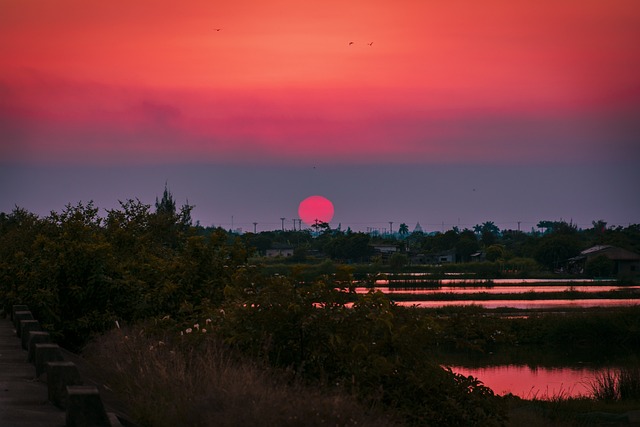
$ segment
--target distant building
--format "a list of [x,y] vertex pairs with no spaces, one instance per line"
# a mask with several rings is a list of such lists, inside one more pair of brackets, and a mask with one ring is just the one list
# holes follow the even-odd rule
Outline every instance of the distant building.
[[373,248],[375,252],[382,254],[391,254],[399,251],[398,247],[397,245],[389,244],[372,244]]
[[418,254],[412,257],[411,260],[412,264],[429,264],[434,265],[450,263],[456,263],[456,255],[455,250],[450,250],[437,253],[429,254]]
[[614,262],[614,274],[619,277],[622,276],[640,276],[640,254],[621,248],[608,245],[597,245],[583,251],[577,256],[569,259],[569,270],[576,272],[583,272],[586,264],[590,260],[600,256],[603,256],[610,259]]
[[294,255],[294,247],[290,245],[277,244],[273,244],[272,248],[266,250],[265,257],[290,257]]
[[413,233],[423,233],[423,230],[418,221],[413,231]]

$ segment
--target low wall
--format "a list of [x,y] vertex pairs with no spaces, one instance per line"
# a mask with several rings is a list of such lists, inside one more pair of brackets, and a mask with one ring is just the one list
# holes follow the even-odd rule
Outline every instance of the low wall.
[[11,314],[11,319],[15,328],[17,337],[21,340],[22,347],[27,353],[26,361],[35,365],[36,378],[46,381],[48,390],[48,400],[66,413],[66,427],[124,427],[115,414],[107,412],[100,396],[98,388],[94,385],[86,385],[77,367],[73,362],[65,360],[64,353],[60,347],[52,341],[48,332],[44,331],[27,306],[23,305],[14,305]]

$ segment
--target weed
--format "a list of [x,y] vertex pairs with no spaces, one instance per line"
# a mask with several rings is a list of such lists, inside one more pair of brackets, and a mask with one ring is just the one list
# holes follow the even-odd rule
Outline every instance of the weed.
[[594,399],[607,402],[634,400],[640,400],[640,368],[636,367],[627,367],[616,370],[607,370],[597,375],[589,384]]
[[365,425],[370,426],[388,426],[396,424],[388,417],[373,413],[346,394],[335,390],[318,390],[300,383],[285,371],[278,371],[248,360],[225,346],[212,334],[200,335],[195,347],[191,335],[161,336],[149,336],[143,327],[137,327],[111,331],[92,343],[86,350],[87,357],[100,367],[108,385],[128,402],[130,414],[143,426],[166,427],[179,425],[208,426],[253,426],[257,425],[304,426],[336,425],[345,426]]

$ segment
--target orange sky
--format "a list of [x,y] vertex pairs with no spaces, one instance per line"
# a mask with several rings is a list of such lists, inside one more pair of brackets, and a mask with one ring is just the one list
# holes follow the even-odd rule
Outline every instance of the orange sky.
[[637,0],[475,1],[368,0],[340,1],[187,1],[145,0],[98,2],[82,0],[0,0],[0,154],[5,162],[77,162],[94,163],[169,162],[396,162],[516,162],[549,161],[549,152],[562,161],[616,160],[611,152],[638,152],[640,99],[640,6]]

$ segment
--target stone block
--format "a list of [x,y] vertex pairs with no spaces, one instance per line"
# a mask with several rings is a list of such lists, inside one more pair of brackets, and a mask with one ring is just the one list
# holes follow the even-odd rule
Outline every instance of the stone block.
[[110,422],[99,394],[98,389],[94,386],[67,386],[68,404],[66,411],[66,427],[110,427]]
[[22,348],[26,350],[28,349],[28,343],[29,337],[30,332],[35,331],[41,331],[40,323],[36,320],[21,320],[20,323],[20,329],[21,333],[20,333]]
[[27,305],[19,305],[17,304],[12,306],[11,319],[13,321],[15,317],[15,313],[18,311],[29,311],[29,309]]
[[46,362],[48,394],[48,399],[56,406],[62,409],[66,409],[68,405],[68,401],[67,386],[75,386],[83,384],[80,374],[77,367],[73,362],[61,361],[54,362]]
[[34,320],[34,318],[31,312],[29,311],[17,311],[14,315],[13,323],[16,330],[17,336],[19,337],[21,336],[20,327],[20,322],[23,320]]
[[27,348],[28,352],[27,362],[35,363],[35,344],[40,343],[51,343],[51,338],[49,333],[44,331],[29,331],[29,336]]
[[62,353],[58,345],[56,344],[38,343],[34,344],[35,358],[36,378],[46,372],[46,363],[49,362],[64,361]]

